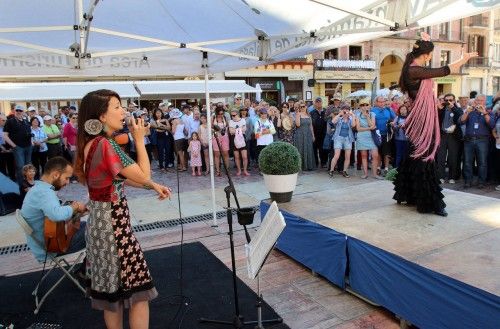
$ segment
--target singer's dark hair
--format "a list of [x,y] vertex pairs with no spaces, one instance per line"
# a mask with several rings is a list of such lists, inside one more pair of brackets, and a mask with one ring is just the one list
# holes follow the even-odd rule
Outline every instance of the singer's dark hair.
[[399,85],[402,92],[408,92],[408,81],[405,80],[408,76],[408,70],[412,62],[417,58],[425,54],[428,54],[432,52],[434,48],[434,44],[431,41],[417,40],[413,46],[413,50],[407,54],[403,66],[399,80]]
[[[107,112],[109,101],[114,98],[121,102],[121,98],[115,91],[104,89],[94,91],[90,92],[84,96],[81,102],[79,113],[77,141],[77,152],[75,162],[75,174],[83,185],[85,182],[85,177],[83,168],[84,162],[84,149],[86,144],[96,136],[88,134],[85,130],[85,121],[92,119],[98,119]],[[104,135],[104,131],[99,134]]]

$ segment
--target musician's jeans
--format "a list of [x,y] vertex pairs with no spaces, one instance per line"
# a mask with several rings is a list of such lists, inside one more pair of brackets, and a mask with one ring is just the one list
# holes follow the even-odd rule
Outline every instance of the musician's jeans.
[[57,256],[60,256],[77,252],[81,250],[86,248],[85,234],[86,222],[81,220],[80,224],[80,228],[73,236],[69,247],[67,251],[64,253],[57,254]]

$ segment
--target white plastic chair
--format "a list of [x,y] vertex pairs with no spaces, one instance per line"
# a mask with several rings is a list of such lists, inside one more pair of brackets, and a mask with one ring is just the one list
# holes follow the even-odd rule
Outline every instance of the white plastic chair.
[[[38,314],[42,305],[46,299],[62,281],[66,278],[70,279],[85,295],[86,291],[72,274],[75,269],[75,267],[86,255],[85,248],[77,252],[78,256],[71,264],[64,258],[69,255],[54,256],[50,253],[47,253],[47,257],[44,266],[52,264],[52,266],[48,272],[42,277],[36,286],[32,294],[35,298],[35,303],[36,307],[33,314]],[[40,298],[38,296],[39,289],[42,283],[54,269],[59,268],[63,271],[63,274],[59,280]],[[45,249],[45,242],[40,241],[34,236],[32,227],[26,222],[19,209],[16,209],[16,219],[25,233],[33,238],[33,239],[41,248]],[[47,264],[47,259],[50,262]]]

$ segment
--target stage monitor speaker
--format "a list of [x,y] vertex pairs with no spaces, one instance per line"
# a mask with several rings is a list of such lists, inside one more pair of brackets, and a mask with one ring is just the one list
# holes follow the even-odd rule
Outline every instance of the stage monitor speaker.
[[19,188],[17,184],[1,173],[0,174],[0,216],[3,216],[13,212],[22,206],[21,199],[19,193]]
[[309,79],[308,82],[308,87],[314,87],[316,82],[316,80],[314,79]]

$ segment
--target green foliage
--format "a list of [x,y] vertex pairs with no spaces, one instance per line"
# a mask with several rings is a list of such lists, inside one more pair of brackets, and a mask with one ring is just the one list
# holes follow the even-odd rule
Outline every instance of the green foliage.
[[259,167],[263,174],[276,175],[286,175],[298,173],[301,167],[301,157],[296,147],[289,143],[283,142],[274,142],[263,149],[260,154],[258,159]]
[[398,172],[397,173],[397,168],[392,168],[394,169],[389,170],[385,177],[385,179],[390,181],[394,181],[396,177]]

